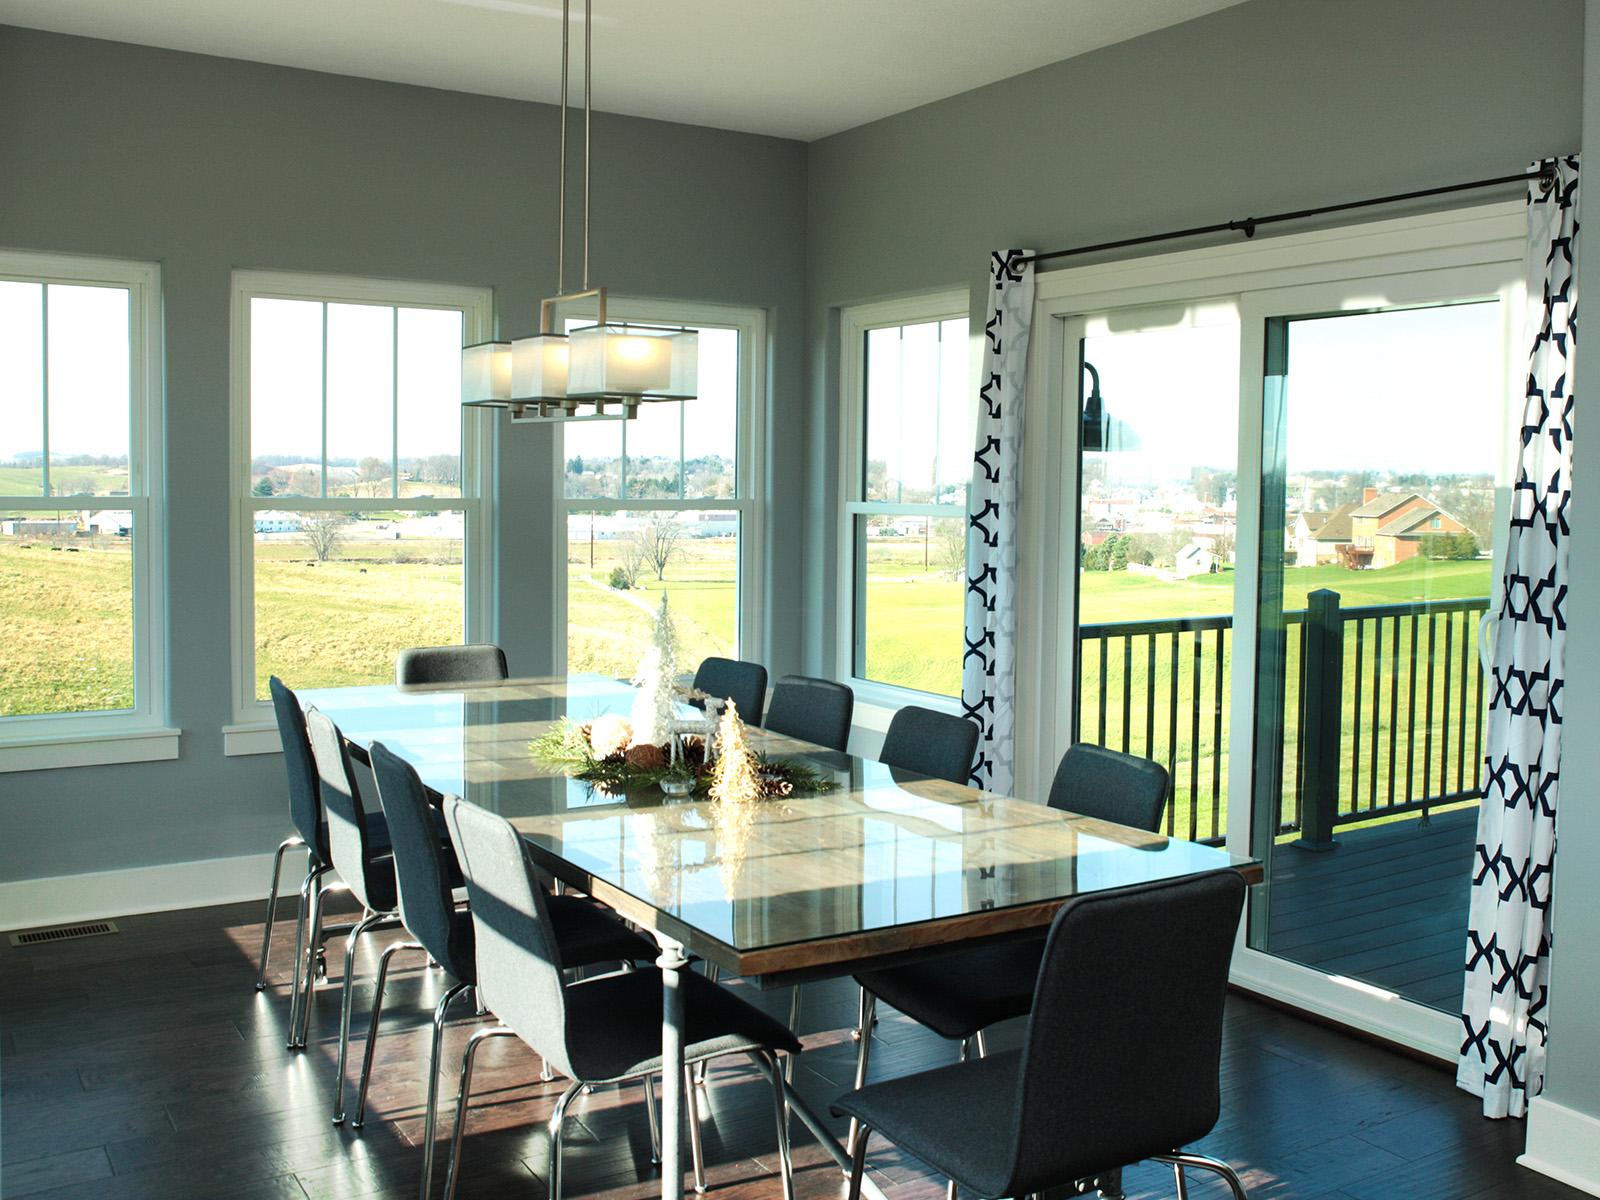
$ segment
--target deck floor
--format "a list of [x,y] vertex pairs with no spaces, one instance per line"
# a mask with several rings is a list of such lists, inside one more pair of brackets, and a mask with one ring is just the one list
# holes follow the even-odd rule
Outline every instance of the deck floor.
[[1426,822],[1416,818],[1336,834],[1337,848],[1318,853],[1283,844],[1276,849],[1271,873],[1269,949],[1276,954],[1328,972],[1363,980],[1433,1007],[1454,1011],[1461,999],[1470,875],[1478,810],[1475,806],[1434,815]]

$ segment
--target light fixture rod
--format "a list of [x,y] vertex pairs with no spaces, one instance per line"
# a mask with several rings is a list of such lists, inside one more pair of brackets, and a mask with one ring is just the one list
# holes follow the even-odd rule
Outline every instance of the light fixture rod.
[[558,203],[558,293],[564,292],[567,143],[570,16],[570,0],[563,0],[562,58],[560,84],[560,113]]
[[583,260],[582,288],[587,291],[590,287],[589,263],[590,237],[591,125],[592,121],[592,0],[585,0],[584,11],[585,28],[584,63],[584,157],[582,250]]

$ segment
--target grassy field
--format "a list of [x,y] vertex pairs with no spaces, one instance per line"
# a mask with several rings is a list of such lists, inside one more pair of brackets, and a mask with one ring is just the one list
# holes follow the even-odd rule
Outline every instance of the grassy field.
[[[462,626],[462,562],[458,540],[346,538],[331,561],[312,564],[303,538],[257,541],[257,689],[275,672],[298,686],[337,686],[387,680],[398,649],[454,641]],[[1477,770],[1471,736],[1477,725],[1476,614],[1452,620],[1447,673],[1444,622],[1436,624],[1431,652],[1426,623],[1418,626],[1417,671],[1411,671],[1411,627],[1363,622],[1359,715],[1354,623],[1346,624],[1341,809],[1351,811],[1474,786]],[[126,707],[132,702],[129,549],[125,540],[76,539],[73,549],[0,542],[0,588],[7,632],[0,664],[0,715]],[[1226,822],[1226,758],[1232,733],[1232,631],[1204,633],[1197,658],[1194,634],[1091,638],[1083,645],[1080,736],[1154,757],[1175,769],[1174,832],[1213,837]],[[737,543],[732,537],[685,540],[662,581],[646,570],[630,591],[608,587],[617,552],[615,541],[578,542],[569,550],[568,658],[571,669],[626,677],[640,661],[661,593],[669,595],[686,670],[706,655],[735,652]],[[946,695],[959,691],[963,585],[935,565],[926,568],[921,539],[874,538],[867,590],[866,674],[874,679]],[[1304,607],[1306,593],[1325,586],[1340,593],[1344,607],[1488,595],[1489,563],[1413,563],[1356,573],[1333,567],[1287,569],[1288,607]],[[1084,624],[1230,613],[1233,579],[1229,571],[1177,583],[1118,571],[1085,574],[1080,600]],[[1299,708],[1297,671],[1287,680],[1284,789],[1293,812]],[[1288,632],[1291,663],[1299,656],[1299,627]],[[1464,665],[1468,704],[1460,709]],[[1100,676],[1105,654],[1104,706]]]
[[[90,494],[101,495],[126,494],[128,490],[128,471],[126,467],[80,466],[54,465],[51,471],[52,495]],[[0,495],[35,496],[40,494],[42,473],[37,467],[0,466]]]

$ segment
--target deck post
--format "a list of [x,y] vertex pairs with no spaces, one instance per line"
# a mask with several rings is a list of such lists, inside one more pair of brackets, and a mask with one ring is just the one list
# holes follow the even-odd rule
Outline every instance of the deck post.
[[1306,641],[1306,663],[1302,702],[1303,779],[1304,787],[1300,836],[1294,844],[1306,850],[1325,851],[1336,847],[1333,831],[1338,804],[1343,688],[1343,632],[1339,593],[1325,588],[1310,592],[1303,634]]

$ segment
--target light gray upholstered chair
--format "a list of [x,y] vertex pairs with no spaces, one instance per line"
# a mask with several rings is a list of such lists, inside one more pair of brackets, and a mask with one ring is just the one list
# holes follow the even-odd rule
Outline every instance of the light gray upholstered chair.
[[891,720],[879,754],[879,762],[926,776],[960,784],[968,784],[979,734],[978,725],[965,718],[909,704],[899,709]]
[[[655,970],[620,973],[568,983],[562,971],[566,965],[552,931],[549,901],[520,834],[503,818],[455,797],[446,797],[445,812],[466,881],[474,928],[477,972],[483,1002],[503,1024],[477,1031],[466,1045],[445,1198],[452,1200],[458,1183],[475,1054],[486,1038],[517,1035],[570,1083],[557,1102],[549,1124],[552,1141],[548,1187],[549,1200],[561,1200],[562,1129],[568,1105],[585,1086],[640,1080],[653,1107],[652,1075],[661,1072],[662,980]],[[686,1065],[735,1052],[749,1055],[772,1085],[784,1198],[794,1200],[784,1096],[775,1054],[799,1052],[799,1042],[778,1022],[705,977],[687,971],[681,975],[685,1016],[684,1053]]]
[[760,726],[764,709],[768,676],[765,667],[759,664],[717,657],[709,657],[703,660],[696,672],[693,683],[694,688],[714,697],[731,701],[735,704],[740,719],[750,726]]
[[1047,940],[1022,1048],[857,1089],[834,1103],[833,1111],[862,1127],[853,1145],[848,1199],[858,1200],[869,1134],[876,1131],[977,1197],[1017,1197],[1104,1179],[1116,1195],[1121,1169],[1140,1161],[1157,1160],[1173,1165],[1180,1195],[1188,1195],[1183,1170],[1202,1169],[1222,1176],[1238,1200],[1248,1200],[1242,1183],[1227,1163],[1183,1150],[1212,1131],[1220,1112],[1219,1073],[1228,972],[1246,887],[1236,871],[1223,871],[1081,896],[1067,902],[1057,914]]

